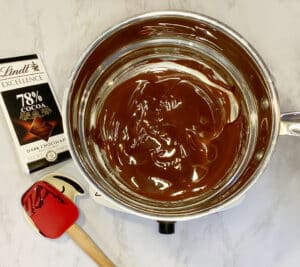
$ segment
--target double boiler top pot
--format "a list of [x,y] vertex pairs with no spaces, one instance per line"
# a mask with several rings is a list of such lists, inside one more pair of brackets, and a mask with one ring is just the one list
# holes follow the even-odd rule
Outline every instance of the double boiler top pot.
[[[76,66],[72,76],[71,83],[64,100],[64,110],[65,128],[72,156],[76,164],[89,183],[106,198],[118,207],[136,215],[168,223],[170,228],[171,222],[196,218],[221,210],[231,205],[253,185],[266,166],[274,149],[279,134],[299,135],[299,113],[280,113],[278,97],[272,78],[266,66],[258,54],[246,40],[229,27],[214,19],[199,14],[175,11],[164,11],[143,14],[129,19],[107,30],[89,47]],[[160,179],[148,175],[145,181],[138,161],[126,150],[128,172],[134,185],[124,181],[124,160],[118,165],[113,163],[113,155],[117,149],[134,139],[130,133],[115,146],[112,141],[114,137],[105,135],[107,128],[114,124],[113,129],[121,133],[132,122],[137,127],[141,122],[135,123],[133,118],[122,117],[122,113],[130,112],[131,107],[126,101],[124,90],[132,90],[126,81],[134,82],[139,81],[139,98],[144,104],[143,93],[152,99],[144,109],[136,103],[137,111],[149,111],[143,118],[144,131],[148,129],[151,133],[171,133],[163,126],[166,119],[177,136],[179,130],[192,144],[191,153],[187,153],[182,147],[156,152],[163,147],[159,141],[143,143],[150,135],[135,145],[135,152],[144,159],[159,158],[156,163],[165,170],[171,166],[175,177]],[[185,176],[177,171],[201,150],[215,155],[207,156],[205,165],[192,161],[191,166],[195,166],[191,181],[184,184]],[[228,135],[211,131],[203,132],[199,130],[198,124],[208,125],[201,115],[203,110],[213,118],[214,122],[224,120],[223,129],[231,129]],[[180,160],[169,163],[164,158],[179,150],[183,156]],[[152,109],[151,117],[162,113],[161,124],[149,125],[149,113]],[[176,182],[179,187],[182,183],[189,191],[169,191]],[[158,87],[167,80],[181,80],[171,86]],[[150,192],[148,187],[150,183],[159,187],[159,194]],[[155,102],[158,97],[172,97],[172,102]],[[161,134],[161,140],[170,146],[171,140]],[[238,142],[235,147],[230,138],[233,134]],[[191,121],[194,123],[190,130],[185,123]],[[218,179],[213,179],[218,170],[222,171]],[[159,167],[154,166],[146,171],[150,173]],[[198,104],[197,99],[200,95],[205,100]],[[95,132],[103,138],[98,143]],[[222,111],[221,105],[227,102],[228,106]],[[179,96],[187,102],[176,101]],[[155,83],[155,91],[148,86]],[[163,190],[173,192],[166,196]],[[230,158],[230,164],[222,162]],[[117,116],[124,120],[114,121]],[[188,91],[187,86],[192,89],[187,97]],[[223,137],[223,143],[216,140]],[[208,103],[217,105],[215,109]],[[185,110],[178,108],[185,105]],[[207,147],[218,147],[211,150]],[[124,97],[116,97],[117,93]],[[173,231],[167,227],[166,231]]]

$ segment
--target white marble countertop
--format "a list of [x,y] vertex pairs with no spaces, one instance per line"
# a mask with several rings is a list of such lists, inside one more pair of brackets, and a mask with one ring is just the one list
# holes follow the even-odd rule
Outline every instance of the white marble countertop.
[[[280,137],[274,155],[265,172],[240,205],[232,209],[196,220],[177,223],[176,234],[168,236],[158,234],[156,222],[108,209],[97,204],[87,197],[80,198],[78,202],[81,212],[79,223],[94,239],[118,266],[127,267],[165,266],[170,267],[268,267],[292,267],[300,266],[300,167],[300,138]],[[43,59],[59,100],[61,100],[73,67],[85,49],[102,31],[127,17],[150,10],[171,9],[185,9],[209,15],[226,23],[241,33],[259,52],[269,67],[275,79],[281,101],[281,111],[300,110],[300,1],[264,0],[243,1],[233,0],[220,1],[186,0],[169,1],[159,0],[148,1],[144,0],[76,1],[0,0],[0,57],[16,56],[36,52],[40,53]],[[56,240],[49,240],[35,233],[24,220],[20,200],[21,195],[37,179],[39,175],[27,176],[21,173],[4,118],[1,113],[0,134],[1,145],[0,154],[1,186],[0,191],[0,267],[37,266],[57,267],[64,266],[96,266],[66,235]],[[71,161],[44,171],[60,171],[76,177],[86,184]]]

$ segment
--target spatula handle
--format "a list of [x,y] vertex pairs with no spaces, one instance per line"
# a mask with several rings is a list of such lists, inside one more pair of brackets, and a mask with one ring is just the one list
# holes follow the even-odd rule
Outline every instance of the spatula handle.
[[68,234],[75,243],[87,254],[100,266],[103,267],[115,267],[115,266],[111,261],[96,244],[91,238],[79,225],[75,224],[73,224],[67,231]]

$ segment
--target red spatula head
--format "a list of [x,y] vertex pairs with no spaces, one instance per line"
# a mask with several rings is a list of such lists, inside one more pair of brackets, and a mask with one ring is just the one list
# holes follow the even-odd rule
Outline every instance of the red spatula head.
[[21,201],[23,207],[30,218],[41,234],[49,238],[56,238],[62,235],[70,226],[74,224],[77,219],[79,215],[78,209],[73,202],[54,187],[48,183],[43,181],[38,181],[31,186],[23,195]]

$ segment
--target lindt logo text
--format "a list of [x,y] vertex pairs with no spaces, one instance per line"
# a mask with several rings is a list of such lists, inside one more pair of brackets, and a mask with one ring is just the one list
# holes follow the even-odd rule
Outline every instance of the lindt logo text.
[[21,74],[26,74],[30,72],[31,70],[35,72],[36,72],[40,71],[39,67],[36,63],[32,61],[30,64],[25,64],[20,68],[14,68],[13,65],[11,65],[0,67],[0,78],[12,76],[17,76]]

